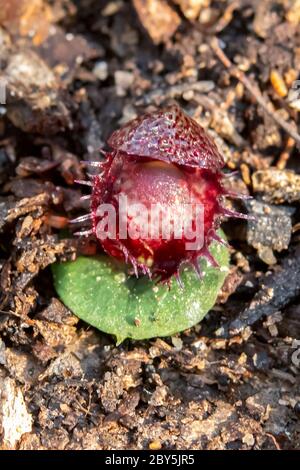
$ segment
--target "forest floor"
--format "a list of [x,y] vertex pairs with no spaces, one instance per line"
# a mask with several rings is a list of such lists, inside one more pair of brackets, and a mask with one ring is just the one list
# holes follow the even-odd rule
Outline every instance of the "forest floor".
[[[285,0],[200,1],[201,10],[190,6],[190,1],[138,0],[62,0],[42,1],[0,0],[0,55],[1,83],[6,83],[6,102],[0,106],[0,266],[1,270],[0,327],[0,434],[3,448],[40,449],[300,449],[300,441],[300,303],[299,202],[300,198],[299,125],[300,102],[297,90],[300,66],[300,2]],[[226,171],[238,170],[230,181],[233,189],[255,196],[251,202],[234,204],[234,208],[257,215],[257,222],[225,222],[223,227],[231,246],[231,269],[216,305],[199,325],[175,337],[136,342],[128,340],[116,348],[114,339],[78,320],[58,299],[53,286],[50,264],[73,258],[79,253],[94,254],[96,247],[95,241],[77,241],[65,230],[69,219],[85,213],[87,205],[80,200],[83,191],[73,181],[85,177],[81,160],[99,160],[99,148],[103,148],[110,133],[135,116],[175,101],[212,133],[226,160]],[[165,10],[158,18],[159,7]]]

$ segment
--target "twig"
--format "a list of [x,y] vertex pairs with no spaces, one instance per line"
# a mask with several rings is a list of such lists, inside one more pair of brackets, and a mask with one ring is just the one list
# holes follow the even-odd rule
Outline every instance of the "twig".
[[283,129],[300,145],[300,135],[293,127],[278,116],[265,100],[261,92],[257,86],[253,85],[246,75],[240,70],[235,66],[232,63],[220,47],[217,37],[213,37],[211,41],[211,47],[214,52],[219,59],[223,64],[229,71],[231,75],[239,80],[245,87],[258,103],[278,125]]
[[277,168],[281,170],[285,169],[287,163],[290,157],[295,145],[295,142],[293,138],[292,137],[288,137],[284,150],[281,154],[276,165]]
[[[225,9],[223,14],[217,21],[217,22],[213,19],[203,24],[196,20],[188,20],[191,25],[200,32],[205,35],[213,35],[218,34],[224,30],[228,25],[231,21],[233,16],[234,11],[240,7],[241,0],[230,0],[232,1]],[[179,6],[177,12],[181,15],[185,21],[186,19],[181,12]]]
[[234,11],[238,8],[240,4],[240,0],[236,0],[231,3],[229,3],[224,12],[222,16],[218,21],[214,29],[216,34],[222,32],[232,19]]
[[267,436],[271,438],[277,450],[282,450],[275,437],[275,436],[270,433],[266,433]]

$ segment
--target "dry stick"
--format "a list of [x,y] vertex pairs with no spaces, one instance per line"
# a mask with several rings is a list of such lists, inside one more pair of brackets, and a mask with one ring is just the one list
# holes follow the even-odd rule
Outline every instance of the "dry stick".
[[234,11],[240,7],[241,0],[231,0],[232,2],[225,9],[222,16],[216,21],[211,21],[208,23],[202,24],[196,20],[188,20],[191,25],[200,32],[205,35],[213,35],[218,34],[224,30],[228,25],[231,21],[233,16]]
[[270,437],[272,440],[277,450],[282,450],[275,437],[275,436],[270,433],[266,433],[266,435]]
[[220,47],[217,37],[213,37],[211,43],[211,47],[214,52],[219,59],[223,64],[229,71],[231,75],[239,80],[268,114],[279,126],[283,129],[300,145],[300,136],[298,132],[289,124],[283,120],[275,113],[273,109],[270,109],[268,104],[263,97],[258,87],[254,86],[244,73],[232,64],[232,63]]
[[291,137],[289,136],[287,139],[285,147],[278,160],[276,167],[281,170],[285,169],[287,163],[294,148],[295,144],[295,140]]
[[218,21],[215,28],[214,27],[215,33],[216,34],[222,32],[223,29],[229,24],[232,19],[234,11],[238,8],[240,4],[240,0],[235,0],[227,6],[222,16]]

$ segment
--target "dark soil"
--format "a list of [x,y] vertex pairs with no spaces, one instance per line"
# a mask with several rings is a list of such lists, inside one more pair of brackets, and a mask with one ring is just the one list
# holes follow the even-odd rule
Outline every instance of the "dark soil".
[[[300,1],[270,0],[203,1],[201,11],[189,10],[190,0],[165,1],[37,0],[0,0],[0,54],[1,82],[6,84],[6,103],[0,106],[0,265],[1,269],[0,328],[0,433],[2,448],[41,449],[300,449],[300,409],[299,371],[300,363],[300,269],[299,232],[300,170],[297,127],[300,107],[295,81],[300,78]],[[98,248],[93,240],[77,241],[68,230],[68,220],[87,212],[87,205],[79,199],[83,192],[73,180],[85,178],[83,160],[100,160],[99,152],[112,131],[139,114],[175,101],[212,133],[226,160],[226,171],[237,170],[237,174],[227,181],[233,190],[253,195],[255,199],[246,203],[228,202],[231,208],[256,214],[257,221],[227,221],[222,225],[231,245],[231,270],[216,305],[201,324],[175,337],[141,342],[127,341],[117,348],[112,338],[97,331],[80,321],[61,304],[53,288],[50,265],[58,260],[75,259],[78,253],[93,255]],[[147,10],[150,3],[156,4],[152,17]]]

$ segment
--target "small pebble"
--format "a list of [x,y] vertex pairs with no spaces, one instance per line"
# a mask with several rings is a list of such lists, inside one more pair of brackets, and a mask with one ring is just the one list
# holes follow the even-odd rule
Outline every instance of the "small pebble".
[[242,441],[243,443],[249,446],[253,446],[255,444],[255,440],[253,435],[249,433],[247,433],[243,436]]
[[173,336],[171,339],[172,341],[173,346],[178,350],[181,350],[183,345],[183,343],[180,337]]
[[162,448],[161,444],[159,440],[155,440],[149,443],[149,449],[152,450],[160,450]]
[[128,90],[133,83],[134,79],[134,74],[128,71],[117,70],[114,75],[116,87],[116,91],[118,96],[125,96],[126,94],[126,90]]
[[96,63],[93,69],[93,73],[99,80],[104,81],[108,78],[108,66],[107,62],[103,61],[100,61]]

